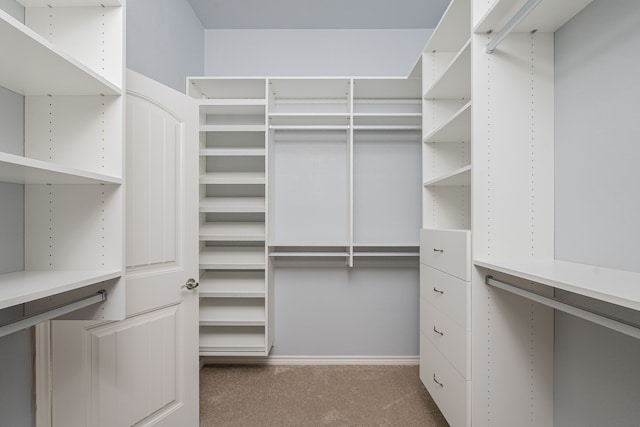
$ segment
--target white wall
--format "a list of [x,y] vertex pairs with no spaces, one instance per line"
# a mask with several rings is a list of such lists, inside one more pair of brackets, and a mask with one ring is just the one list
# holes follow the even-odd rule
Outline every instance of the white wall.
[[127,4],[126,45],[126,55],[127,67],[184,93],[186,85],[186,76],[201,75],[203,71],[203,62],[204,30],[198,18],[193,11],[187,0],[128,0]]
[[[640,124],[637,101],[640,97],[640,3],[636,0],[595,0],[592,4],[557,32],[555,40],[556,70],[556,104],[555,181],[556,227],[555,244],[556,258],[572,261],[640,272],[640,170],[637,165],[640,160]],[[571,427],[624,426],[638,425],[640,418],[640,372],[637,367],[640,356],[640,341],[558,312],[555,318],[555,425]],[[640,324],[640,312],[633,313],[599,303],[596,308]],[[558,296],[585,304],[594,303],[558,292]]]
[[205,74],[213,76],[406,76],[415,64],[432,31],[427,29],[415,30],[205,30]]

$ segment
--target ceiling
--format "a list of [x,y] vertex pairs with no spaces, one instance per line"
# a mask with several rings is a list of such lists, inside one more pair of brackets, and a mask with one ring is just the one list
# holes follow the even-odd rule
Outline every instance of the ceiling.
[[449,0],[188,0],[195,12],[199,17],[205,29],[415,29],[434,28],[448,5]]

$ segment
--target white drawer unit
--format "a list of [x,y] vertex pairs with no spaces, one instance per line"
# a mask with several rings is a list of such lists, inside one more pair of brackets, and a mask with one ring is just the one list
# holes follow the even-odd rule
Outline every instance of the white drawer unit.
[[422,299],[427,303],[438,309],[449,316],[456,324],[470,331],[470,283],[462,280],[421,263],[420,268],[420,294]]
[[421,323],[420,328],[424,337],[428,338],[438,349],[443,355],[465,379],[470,379],[470,358],[467,351],[470,347],[470,332],[453,322],[449,317],[433,306],[429,306],[420,312],[420,319]]
[[470,401],[471,383],[463,378],[459,373],[428,338],[421,334],[420,341],[420,347],[421,359],[428,361],[420,364],[420,378],[451,427],[459,427],[470,426]]
[[454,230],[422,229],[421,234],[420,257],[422,263],[466,281],[470,280],[471,273],[470,252],[470,231],[466,230]]

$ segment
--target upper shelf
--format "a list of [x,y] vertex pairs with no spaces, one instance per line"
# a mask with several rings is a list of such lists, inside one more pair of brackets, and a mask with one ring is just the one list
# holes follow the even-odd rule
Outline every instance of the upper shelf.
[[106,6],[104,7],[122,6],[122,0],[101,0],[97,1],[85,0],[19,0],[17,1],[26,7],[82,7],[91,6],[95,7]]
[[21,184],[122,184],[122,179],[118,177],[109,176],[81,170],[71,168],[48,162],[0,152],[0,182],[7,182]]
[[266,83],[265,79],[257,78],[233,78],[235,79],[208,77],[189,77],[188,94],[192,97],[202,99],[218,99],[227,100],[242,99],[246,100],[257,99],[266,99]]
[[[594,0],[544,0],[534,9],[514,28],[513,32],[530,32],[534,30],[541,32],[554,32],[558,29]],[[493,5],[479,21],[474,26],[474,33],[486,33],[490,31],[496,32],[500,30],[516,13],[521,8],[523,4],[522,0],[497,0]]]
[[471,185],[471,166],[467,164],[467,166],[460,168],[445,175],[436,177],[428,180],[424,182],[424,187],[459,186],[467,186]]
[[120,277],[122,273],[121,271],[105,271],[81,270],[79,271],[24,271],[0,275],[0,310],[12,306],[70,291],[104,281]]
[[0,85],[20,94],[25,95],[118,95],[122,92],[119,87],[110,82],[64,52],[35,32],[5,12],[0,9],[0,57],[12,66],[6,67],[0,67]]
[[470,0],[453,0],[450,4],[425,47],[424,52],[457,52],[467,41],[470,37]]
[[637,273],[557,260],[541,261],[492,261],[475,259],[474,264],[478,266],[570,292],[636,310],[640,310],[640,273]]
[[451,142],[467,142],[471,140],[471,101],[466,104],[452,116],[452,118],[429,134],[422,141],[426,143]]
[[455,57],[439,78],[425,92],[424,99],[436,99],[440,98],[453,99],[469,99],[471,91],[471,64],[470,41],[468,41]]

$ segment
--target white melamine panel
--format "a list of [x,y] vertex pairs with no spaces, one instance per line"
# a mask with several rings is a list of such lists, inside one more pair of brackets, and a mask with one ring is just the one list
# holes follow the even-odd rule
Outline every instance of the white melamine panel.
[[406,114],[407,115],[416,114],[421,115],[421,105],[420,96],[419,94],[415,97],[396,99],[375,99],[377,98],[367,99],[361,98],[353,100],[353,110],[354,114],[363,115],[369,114],[380,115]]
[[[57,322],[53,328],[53,384],[54,388],[52,417],[54,425],[77,426],[123,426],[148,421],[151,416],[160,417],[174,410],[184,392],[179,387],[184,370],[181,363],[179,347],[182,343],[180,332],[181,315],[179,306],[172,306],[161,310],[133,317],[121,322],[104,324],[93,327],[87,325],[81,334],[72,322]],[[88,411],[62,411],[55,408],[76,407],[80,405]],[[100,399],[90,400],[91,396],[100,396]],[[64,352],[65,348],[76,350]]]
[[[433,82],[429,87],[425,88],[424,95],[424,99],[469,99],[471,94],[471,81],[470,76],[471,66],[470,41],[463,46],[463,48],[444,69],[441,75],[434,78]],[[425,61],[422,67],[428,67],[430,63],[428,52],[425,56]],[[434,58],[433,63],[437,62]],[[432,68],[437,67],[433,64]]]
[[423,193],[423,227],[428,228],[459,229],[471,229],[471,187],[467,186],[447,186],[439,187],[426,187]]
[[271,158],[270,195],[270,226],[269,233],[271,241],[301,244],[330,244],[348,241],[349,207],[349,156],[346,132],[292,132],[276,133],[270,153]]
[[456,52],[464,45],[468,39],[470,34],[470,21],[471,9],[469,0],[453,0],[448,7],[424,49],[425,52],[443,51]]
[[497,55],[485,54],[482,43],[487,37],[483,35],[474,35],[474,73],[486,83],[475,88],[472,109],[474,128],[474,145],[483,149],[473,150],[474,179],[473,206],[482,206],[474,216],[473,228],[475,237],[474,256],[486,259],[553,259],[554,213],[554,187],[553,183],[554,157],[554,114],[553,35],[544,33],[528,34],[516,33],[506,38],[500,46],[501,52]]
[[27,185],[25,189],[25,270],[69,270],[88,269],[99,270],[122,269],[123,225],[122,226],[123,204],[122,189],[118,186],[82,185]]
[[395,130],[400,131],[421,130],[422,122],[420,113],[392,113],[388,114],[358,114],[353,116],[353,130],[378,130],[383,131],[388,130],[393,131]]
[[468,99],[438,99],[436,100],[426,100],[423,104],[423,125],[424,135],[428,135],[447,124],[469,103]]
[[313,128],[317,128],[318,130],[335,128],[338,129],[348,129],[350,119],[348,114],[319,113],[313,114],[289,114],[275,113],[269,115],[269,129],[280,129],[284,130],[289,129],[294,130],[297,128],[303,129],[306,127]]
[[260,271],[219,271],[215,272],[206,272],[200,276],[199,294],[201,298],[205,297],[228,298],[264,298],[266,286],[265,283],[265,273]]
[[265,241],[265,226],[264,222],[208,222],[200,225],[200,230],[199,232],[201,241]]
[[255,352],[260,352],[264,355],[265,347],[265,328],[258,326],[248,327],[200,326],[200,354],[205,355],[209,354],[214,355],[231,354],[228,352],[246,353]]
[[47,40],[0,9],[0,51],[3,57],[12,63],[12,67],[2,67],[0,74],[0,85],[23,95],[97,95],[101,94],[114,95],[121,93],[119,85],[106,80],[96,72],[51,44]]
[[200,149],[200,156],[207,157],[252,157],[265,156],[266,152],[265,148],[209,148],[205,149]]
[[[467,330],[471,330],[471,317],[470,313],[471,305],[471,287],[470,283],[435,269],[424,264],[420,264],[420,293],[422,301],[438,309],[449,317],[459,326]],[[425,307],[426,311],[431,308]]]
[[199,100],[199,109],[201,113],[207,116],[212,115],[221,115],[225,116],[236,115],[244,115],[253,116],[262,115],[264,117],[266,106],[266,99],[211,99],[209,100]]
[[211,172],[200,175],[200,184],[235,184],[239,185],[248,184],[265,184],[266,180],[264,172]]
[[25,21],[27,25],[49,41],[71,55],[96,73],[117,86],[122,87],[123,77],[124,11],[122,7],[50,7],[46,4],[42,7],[27,8],[25,12]]
[[[469,139],[458,142],[432,142],[424,144],[424,157],[423,161],[424,179],[427,181],[440,178],[461,169],[470,167],[471,157],[471,144]],[[470,185],[470,174],[469,181],[464,183],[464,185]]]
[[200,124],[200,132],[263,132],[266,130],[266,126],[263,124]]
[[466,281],[470,281],[471,255],[471,232],[462,230],[453,230],[423,229],[420,233],[420,258],[422,263]]
[[432,130],[424,138],[424,142],[459,142],[463,141],[467,142],[471,141],[471,102],[469,102],[451,116],[449,120]]
[[471,332],[456,323],[449,317],[438,309],[432,306],[423,304],[421,308],[420,330],[422,336],[430,340],[432,343],[463,378],[467,380],[471,380],[470,355],[470,346]]
[[265,326],[265,303],[264,298],[200,298],[200,326]]
[[353,93],[354,103],[386,100],[393,103],[403,100],[409,103],[411,99],[420,99],[421,84],[420,79],[410,78],[390,78],[386,79],[382,78],[355,78],[353,81],[354,88]]
[[243,148],[265,148],[265,134],[261,132],[207,132],[206,135],[205,145],[200,148],[209,148],[213,149],[218,148],[238,149]]
[[266,88],[266,83],[265,79],[248,78],[232,78],[234,79],[224,78],[218,79],[210,77],[203,78],[191,77],[189,80],[188,94],[195,98],[204,99],[211,99],[214,103],[217,100],[232,100],[236,99],[241,100],[261,99],[265,104]]
[[[25,156],[73,168],[86,170],[95,173],[122,177],[123,151],[123,130],[122,98],[115,96],[26,96],[25,101]],[[139,124],[131,124],[135,127]]]
[[471,382],[467,382],[437,349],[428,338],[421,334],[420,343],[420,378],[451,427],[469,427],[471,423]]
[[[515,28],[513,32],[523,32],[527,33],[533,30],[541,32],[552,33],[558,29],[594,0],[565,0],[561,2],[550,0],[544,0],[533,9]],[[478,1],[479,7],[474,8],[473,29],[474,33],[486,33],[490,31],[497,32],[511,19],[522,6],[523,2],[516,0],[495,0],[491,2],[486,2],[486,6],[482,5]]]
[[89,0],[18,0],[20,4],[26,7],[46,7],[50,6],[55,7],[78,7],[82,6],[84,7],[91,6],[95,7],[106,6],[122,6],[123,4],[122,0],[93,1]]
[[467,165],[439,176],[428,179],[424,182],[424,187],[443,186],[471,186],[471,166]]
[[350,113],[349,102],[351,90],[351,83],[349,79],[334,79],[330,78],[320,79],[270,79],[268,84],[269,98],[269,112],[274,113]]
[[206,156],[204,160],[204,165],[206,172],[215,173],[264,173],[265,169],[265,159],[264,155],[259,155],[255,156]]
[[202,123],[208,126],[229,126],[233,127],[248,126],[257,126],[265,124],[265,116],[264,111],[259,111],[257,112],[242,113],[240,112],[230,112],[226,114],[219,113],[206,115],[205,119]]
[[419,133],[411,132],[371,132],[359,131],[354,133],[353,198],[353,239],[360,244],[367,243],[414,243],[418,241],[421,222],[420,187],[421,164],[420,159],[421,146]]
[[265,252],[263,247],[205,247],[200,252],[200,267],[204,269],[224,269],[253,270],[265,268]]
[[200,212],[207,213],[261,213],[265,212],[265,201],[264,197],[210,197],[201,199],[200,204]]

